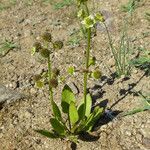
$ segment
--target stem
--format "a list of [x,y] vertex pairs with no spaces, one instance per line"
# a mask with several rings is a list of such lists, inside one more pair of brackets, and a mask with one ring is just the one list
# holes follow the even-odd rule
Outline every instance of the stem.
[[[91,28],[88,28],[87,31],[87,43],[86,58],[86,67],[85,65],[87,71],[89,68],[89,61],[90,51],[91,37]],[[84,74],[84,113],[85,115],[86,107],[86,100],[87,90],[87,86],[88,74],[86,71]]]
[[[48,80],[50,83],[51,77],[51,61],[50,56],[49,54],[48,61]],[[51,86],[50,85],[49,83],[49,91],[50,97],[49,97],[52,107],[53,105],[53,91]]]
[[112,40],[107,27],[105,23],[103,23],[105,27],[107,34],[110,46],[115,60],[116,68],[116,69],[120,76],[121,71],[121,67],[120,69],[121,65],[118,59],[117,54],[115,51],[112,41]]

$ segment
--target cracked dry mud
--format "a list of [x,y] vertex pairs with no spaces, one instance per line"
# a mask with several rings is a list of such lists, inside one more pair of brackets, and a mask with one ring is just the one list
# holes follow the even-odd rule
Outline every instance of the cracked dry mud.
[[[55,39],[63,40],[65,45],[63,49],[54,53],[53,64],[61,70],[61,74],[65,76],[67,75],[66,69],[71,63],[80,68],[81,68],[84,52],[84,41],[82,41],[80,46],[72,48],[66,45],[68,38],[69,31],[79,27],[75,17],[75,7],[73,6],[66,7],[57,11],[53,9],[50,4],[45,5],[41,0],[32,1],[31,5],[22,0],[17,0],[16,4],[4,10],[0,11],[0,41],[4,41],[5,39],[12,40],[17,46],[5,56],[0,58],[0,84],[4,85],[9,88],[28,96],[23,100],[19,100],[3,107],[0,111],[0,150],[67,150],[67,142],[60,140],[54,140],[48,139],[34,132],[34,129],[50,129],[49,120],[51,116],[51,112],[48,98],[47,87],[44,89],[36,89],[32,80],[33,75],[41,72],[46,69],[46,65],[43,61],[42,64],[37,57],[32,57],[30,51],[34,42],[38,39],[40,34],[47,30],[51,32]],[[149,93],[150,89],[150,81],[149,76],[145,76],[143,71],[137,69],[133,69],[129,80],[117,79],[112,80],[109,75],[114,72],[114,64],[105,33],[102,27],[97,27],[97,36],[92,37],[92,54],[96,56],[98,64],[106,78],[103,80],[98,81],[90,80],[89,83],[90,90],[89,90],[95,99],[96,104],[103,101],[108,102],[106,106],[114,111],[126,111],[141,106],[141,98],[135,94],[135,91],[141,91],[144,93]],[[104,122],[107,118],[101,119],[96,125],[96,132],[99,136],[98,140],[92,141],[79,140],[77,150],[150,150],[150,116],[149,111],[143,112],[121,118],[115,119],[108,122]],[[121,23],[126,14],[120,10],[120,6],[126,3],[128,0],[98,0],[95,4],[95,11],[99,11],[102,10],[111,17],[110,22],[108,21],[110,31],[116,42],[119,40],[119,35],[121,27]],[[144,13],[147,12],[150,7],[150,0],[143,0],[133,15],[133,25],[129,27],[130,38],[140,37],[142,33],[150,31],[150,24],[144,17]],[[80,98],[82,95],[82,75],[77,75],[73,78],[68,76],[67,82],[73,82],[78,86],[80,93],[75,95]],[[144,45],[146,49],[150,49],[149,40],[150,42],[150,37],[145,37],[133,41],[132,43],[135,47]],[[61,93],[57,93],[61,90],[63,85],[60,85],[56,90],[55,95],[55,99],[60,105],[60,99]],[[10,2],[6,0],[2,1],[3,3]]]

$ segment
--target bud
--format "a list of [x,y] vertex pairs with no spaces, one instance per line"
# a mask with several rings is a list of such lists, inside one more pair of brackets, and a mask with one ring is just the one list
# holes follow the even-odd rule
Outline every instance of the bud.
[[53,44],[53,48],[56,49],[61,49],[63,46],[63,42],[61,41],[55,41]]
[[94,17],[95,16],[90,15],[90,16],[83,18],[85,19],[81,22],[84,26],[85,25],[86,28],[92,28],[95,24],[96,23]]
[[50,33],[46,32],[42,35],[43,40],[47,42],[51,42],[52,41],[52,37]]
[[56,68],[53,68],[52,72],[54,76],[58,76],[60,74],[60,70]]
[[101,75],[101,71],[97,69],[92,72],[92,77],[96,79],[100,79],[102,74]]
[[37,42],[36,41],[33,45],[34,49],[35,47],[35,52],[39,52],[40,49],[42,49],[42,47],[41,43]]
[[67,71],[70,75],[73,75],[75,71],[75,67],[74,66],[70,66]]
[[43,47],[40,51],[41,56],[45,58],[48,58],[50,54],[50,51],[48,49],[44,48]]
[[50,87],[55,88],[58,86],[58,80],[54,78],[52,78],[49,83]]
[[95,17],[94,18],[96,22],[104,22],[105,20],[103,14],[99,13],[95,14]]
[[96,57],[91,57],[89,60],[89,66],[97,64],[96,63]]
[[38,81],[42,78],[41,75],[38,74],[33,76],[33,80],[34,82]]

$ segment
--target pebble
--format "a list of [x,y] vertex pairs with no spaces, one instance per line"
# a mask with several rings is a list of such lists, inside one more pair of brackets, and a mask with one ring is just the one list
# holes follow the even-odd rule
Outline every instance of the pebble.
[[31,88],[30,90],[30,94],[33,95],[34,95],[38,92],[37,91],[35,88]]

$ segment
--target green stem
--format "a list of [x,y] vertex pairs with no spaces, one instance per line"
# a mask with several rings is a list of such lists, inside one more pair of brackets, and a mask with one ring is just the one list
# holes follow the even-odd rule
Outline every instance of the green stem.
[[119,61],[118,58],[117,52],[115,52],[115,49],[113,45],[112,40],[107,27],[105,23],[104,24],[107,34],[109,43],[114,57],[116,65],[116,69],[119,75],[120,75],[121,71],[121,66]]
[[[85,65],[87,71],[89,68],[89,63],[90,51],[91,37],[91,28],[88,28],[87,31],[87,43],[86,58],[86,67]],[[84,74],[84,113],[85,115],[86,107],[86,100],[87,90],[87,86],[88,74],[86,71]]]
[[[50,83],[51,77],[51,59],[49,54],[48,61],[48,80]],[[50,85],[49,83],[49,90],[50,98],[49,96],[51,104],[53,107],[53,90],[51,86]]]

